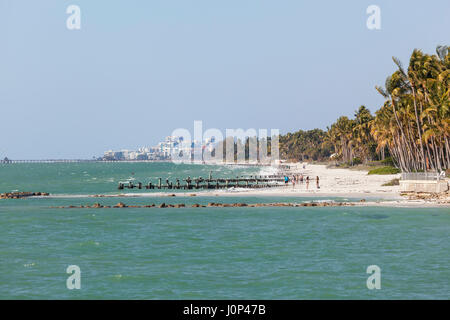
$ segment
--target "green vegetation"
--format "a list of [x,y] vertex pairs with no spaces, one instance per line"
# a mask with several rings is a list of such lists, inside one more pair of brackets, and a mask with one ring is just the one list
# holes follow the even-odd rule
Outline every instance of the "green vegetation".
[[412,172],[444,170],[450,168],[450,54],[447,46],[438,46],[435,55],[424,54],[419,50],[414,50],[410,59],[408,69],[404,69],[398,59],[392,58],[398,69],[386,79],[385,88],[376,87],[377,91],[386,99],[382,107],[373,116],[365,106],[361,106],[356,112],[353,119],[342,116],[325,131],[318,129],[287,134],[280,137],[280,154],[282,158],[290,160],[332,160],[344,166],[350,166],[380,161],[385,167],[370,171],[387,172],[383,174],[398,173],[392,166],[398,167],[403,171]]
[[311,160],[317,161],[328,160],[333,150],[332,145],[326,142],[326,136],[327,134],[324,130],[317,129],[306,131],[300,130],[294,133],[289,133],[279,138],[280,148],[280,156],[285,159],[293,160],[293,159],[302,161]]
[[394,166],[394,162],[392,158],[393,157],[389,157],[385,158],[386,159],[380,161],[381,164],[387,166]]
[[396,174],[401,172],[402,171],[398,168],[390,167],[379,167],[381,168],[376,168],[369,171],[368,174],[369,175],[377,174],[379,175],[383,175]]
[[398,165],[403,171],[434,170],[440,170],[450,167],[450,147],[449,143],[450,135],[450,54],[446,46],[438,46],[436,55],[423,54],[420,50],[413,50],[408,69],[404,70],[399,60],[392,58],[399,69],[386,79],[385,88],[376,87],[379,92],[387,99],[381,109],[377,111],[375,120],[372,126],[372,133],[376,140],[379,148],[387,147]]
[[362,162],[361,158],[357,157],[356,157],[352,159],[352,164],[354,165],[358,165],[362,164]]
[[383,186],[398,186],[399,184],[399,180],[401,179],[395,178],[397,179],[392,179],[392,180],[382,185]]

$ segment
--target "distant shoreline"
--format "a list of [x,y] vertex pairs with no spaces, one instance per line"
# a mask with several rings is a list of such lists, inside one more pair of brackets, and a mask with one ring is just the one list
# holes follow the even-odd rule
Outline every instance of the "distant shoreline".
[[31,159],[25,160],[17,160],[11,159],[6,161],[4,160],[0,160],[1,165],[2,164],[7,164],[30,163],[97,163],[108,163],[129,162],[173,162],[170,160],[105,160],[83,159],[39,159],[35,160]]
[[175,162],[171,160],[105,160],[83,159],[39,159],[35,160],[31,159],[27,160],[19,160],[9,159],[8,161],[0,160],[0,164],[9,164],[32,163],[168,163],[185,164],[208,165],[228,165],[251,166],[270,166],[270,164],[264,163],[259,163],[237,162],[233,163],[229,162],[204,162],[200,161],[180,162]]

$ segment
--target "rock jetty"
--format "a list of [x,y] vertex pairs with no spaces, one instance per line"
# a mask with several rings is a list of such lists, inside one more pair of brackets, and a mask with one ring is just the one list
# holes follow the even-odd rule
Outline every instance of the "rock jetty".
[[[213,202],[206,205],[196,203],[189,206],[191,207],[192,208],[231,207],[300,207],[332,207],[351,206],[355,206],[355,203],[349,202],[316,202],[294,203],[254,203],[250,204],[244,203],[213,203]],[[99,203],[96,203],[92,205],[69,206],[65,206],[51,207],[52,208],[184,208],[189,207],[185,203],[175,204],[170,204],[162,203],[158,205],[153,204],[147,205],[127,205],[121,202],[113,206],[104,206]]]
[[405,192],[401,193],[401,196],[408,197],[408,200],[420,200],[432,202],[435,202],[439,204],[450,204],[450,191],[445,191],[447,192],[437,193],[423,193],[409,192]]
[[0,195],[0,199],[17,199],[30,197],[37,196],[49,196],[49,193],[41,192],[12,192],[8,193],[1,193]]

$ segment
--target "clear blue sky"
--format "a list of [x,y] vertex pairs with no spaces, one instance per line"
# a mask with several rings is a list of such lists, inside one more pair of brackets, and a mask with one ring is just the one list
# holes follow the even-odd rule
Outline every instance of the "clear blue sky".
[[[450,1],[378,0],[369,1],[225,0],[94,1],[90,0],[0,0],[0,156],[18,159],[61,158],[89,158],[100,155],[107,149],[133,148],[155,144],[177,128],[193,129],[193,120],[202,120],[205,128],[278,128],[283,133],[300,129],[325,128],[341,115],[352,116],[359,105],[364,104],[372,111],[377,110],[383,101],[374,88],[376,84],[384,84],[385,77],[394,71],[391,56],[398,56],[406,65],[412,49],[417,48],[432,54],[438,44],[450,45]],[[71,3],[81,7],[81,30],[70,31],[66,27],[66,9]],[[368,30],[366,8],[374,3],[381,8],[381,30]]]

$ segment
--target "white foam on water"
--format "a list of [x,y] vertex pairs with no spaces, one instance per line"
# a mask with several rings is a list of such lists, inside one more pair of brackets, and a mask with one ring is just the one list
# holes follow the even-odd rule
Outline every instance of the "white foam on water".
[[268,166],[264,166],[266,167],[261,167],[259,172],[258,175],[263,175],[261,176],[270,175],[274,175],[278,174],[279,170],[279,168],[278,167]]
[[237,187],[239,188],[234,187],[230,187],[230,188],[223,190],[226,192],[248,192],[248,189],[244,188],[241,188]]
[[335,201],[336,200],[328,199],[322,199],[318,200],[314,200],[314,202],[319,203],[325,203],[327,202],[331,203],[329,202],[334,203]]

